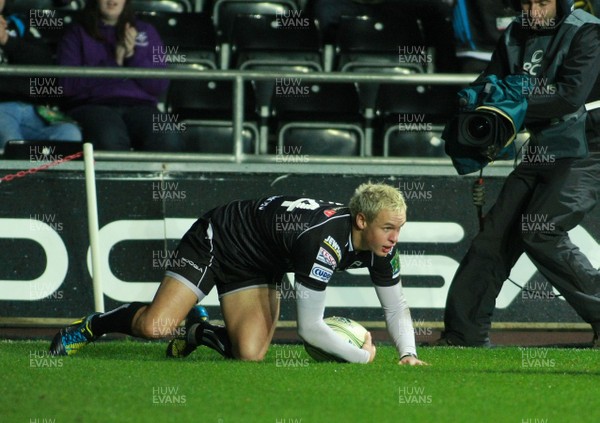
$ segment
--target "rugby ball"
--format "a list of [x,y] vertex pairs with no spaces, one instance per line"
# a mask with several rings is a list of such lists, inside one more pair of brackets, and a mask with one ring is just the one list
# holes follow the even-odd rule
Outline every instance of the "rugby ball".
[[[359,348],[363,346],[365,337],[367,330],[361,325],[355,321],[344,317],[333,316],[324,319],[324,321],[337,335],[345,341]],[[316,361],[323,362],[327,361],[346,362],[346,361],[305,342],[304,345],[306,352]]]

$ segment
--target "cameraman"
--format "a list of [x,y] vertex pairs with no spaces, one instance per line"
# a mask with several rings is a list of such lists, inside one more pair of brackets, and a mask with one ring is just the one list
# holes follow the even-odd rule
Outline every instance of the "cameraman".
[[[585,101],[600,70],[600,20],[581,10],[572,11],[573,0],[515,0],[512,5],[521,13],[503,35],[482,78],[493,73],[501,79],[512,74],[528,74],[533,85],[529,98],[525,123],[531,135],[522,161],[507,178],[495,204],[485,218],[483,227],[460,264],[449,291],[445,313],[445,330],[438,345],[489,346],[489,331],[496,298],[516,261],[524,251],[540,271],[574,309],[594,329],[594,346],[598,346],[598,335],[600,331],[600,273],[569,239],[567,231],[575,227],[594,206],[600,195],[600,154],[589,154],[585,133]],[[533,216],[544,218],[549,224],[544,231],[527,231],[522,223]]]

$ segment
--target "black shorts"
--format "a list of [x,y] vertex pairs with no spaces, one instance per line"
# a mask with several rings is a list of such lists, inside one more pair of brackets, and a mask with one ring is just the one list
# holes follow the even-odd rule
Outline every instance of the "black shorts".
[[242,269],[225,259],[220,252],[221,248],[218,237],[209,219],[199,218],[183,237],[173,253],[173,257],[165,275],[175,278],[191,289],[200,300],[210,292],[216,284],[219,297],[241,290],[258,287],[268,287],[276,290],[281,282],[284,274],[267,274],[249,269]]

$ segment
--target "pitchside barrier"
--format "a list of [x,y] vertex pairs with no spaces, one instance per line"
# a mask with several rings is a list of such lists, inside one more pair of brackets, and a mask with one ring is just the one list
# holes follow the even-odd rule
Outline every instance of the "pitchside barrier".
[[[293,73],[218,71],[214,72],[59,68],[0,66],[0,73],[36,77],[43,76],[166,77],[185,79],[234,79],[237,90],[234,96],[235,150],[229,155],[94,152],[95,186],[97,197],[98,245],[95,259],[100,272],[104,306],[108,310],[130,301],[151,301],[167,265],[180,259],[172,252],[178,240],[201,213],[230,200],[282,194],[291,194],[346,203],[356,186],[367,180],[386,182],[403,190],[408,203],[408,222],[401,232],[399,246],[403,283],[415,325],[425,331],[442,327],[444,303],[452,277],[478,228],[477,215],[470,198],[474,176],[458,176],[448,159],[423,159],[368,157],[305,157],[292,163],[283,163],[274,155],[246,155],[242,153],[243,87],[244,80],[299,76]],[[84,164],[73,161],[0,184],[0,316],[2,325],[54,324],[66,322],[100,307],[101,301],[95,300],[92,279],[92,257],[88,221]],[[510,278],[520,286],[507,281],[500,294],[495,315],[496,327],[521,328],[570,329],[587,327],[537,271],[525,254],[514,268]],[[382,326],[383,314],[365,269],[355,269],[335,274],[327,293],[327,315],[344,315],[374,327]],[[473,75],[413,75],[337,74],[300,75],[309,81],[464,84],[472,80]],[[596,266],[600,265],[600,208],[596,208],[569,235]],[[494,201],[513,163],[496,163],[486,168],[487,209]],[[293,275],[287,275],[280,287],[282,326],[292,325],[295,318]],[[39,160],[0,161],[0,176],[39,165]],[[221,318],[215,291],[204,300],[213,319]],[[544,215],[522,221],[523,230],[543,229]],[[298,223],[281,219],[276,230],[290,230]]]

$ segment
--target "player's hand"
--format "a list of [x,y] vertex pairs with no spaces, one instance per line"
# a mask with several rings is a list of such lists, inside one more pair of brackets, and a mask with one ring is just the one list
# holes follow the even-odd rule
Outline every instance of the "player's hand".
[[404,357],[400,360],[398,364],[401,365],[408,365],[412,366],[421,365],[430,365],[426,362],[422,361],[415,357],[410,355]]
[[7,31],[8,25],[6,21],[2,15],[0,15],[0,45],[5,45],[8,40],[9,36]]
[[375,359],[376,353],[376,348],[373,344],[372,341],[372,337],[369,331],[365,335],[365,340],[362,349],[368,351],[370,355],[369,363],[373,361]]

